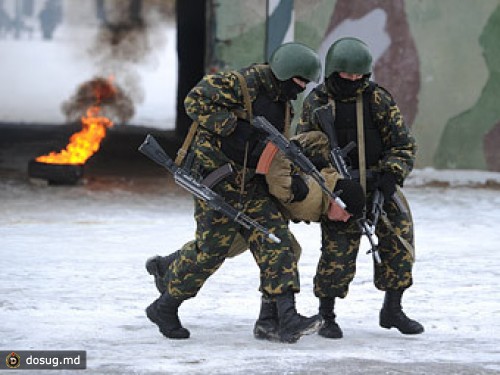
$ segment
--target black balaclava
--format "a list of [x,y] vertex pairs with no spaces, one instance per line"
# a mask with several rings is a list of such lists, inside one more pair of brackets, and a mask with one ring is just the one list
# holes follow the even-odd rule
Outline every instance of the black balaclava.
[[357,93],[361,91],[366,87],[370,74],[365,75],[360,79],[354,81],[340,77],[339,72],[334,72],[328,77],[326,82],[328,90],[331,92],[334,99],[345,99],[355,97]]
[[295,100],[297,99],[298,94],[299,94],[305,90],[305,86],[304,88],[302,87],[293,80],[293,78],[291,78],[285,81],[279,81],[279,88],[280,92],[279,97],[282,101]]

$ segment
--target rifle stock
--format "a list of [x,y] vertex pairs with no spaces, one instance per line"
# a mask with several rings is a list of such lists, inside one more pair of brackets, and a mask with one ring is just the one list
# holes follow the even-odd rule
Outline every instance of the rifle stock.
[[152,135],[148,134],[143,143],[139,146],[138,150],[152,160],[166,169],[173,174],[174,180],[177,184],[185,189],[198,198],[206,202],[209,206],[225,215],[247,229],[253,228],[258,230],[266,236],[270,240],[279,244],[281,240],[267,229],[254,220],[230,205],[219,195],[207,186],[199,182],[186,171],[178,167],[174,162],[165,152]]
[[143,143],[138,147],[139,151],[154,161],[168,170],[174,174],[177,167],[170,157],[168,156],[152,135],[148,134],[145,139]]
[[253,125],[258,128],[264,131],[268,134],[268,140],[284,153],[286,157],[296,165],[300,170],[314,179],[325,193],[340,206],[344,209],[346,207],[345,203],[332,191],[327,187],[325,178],[315,166],[303,153],[300,147],[293,142],[291,142],[282,134],[263,116],[254,117]]

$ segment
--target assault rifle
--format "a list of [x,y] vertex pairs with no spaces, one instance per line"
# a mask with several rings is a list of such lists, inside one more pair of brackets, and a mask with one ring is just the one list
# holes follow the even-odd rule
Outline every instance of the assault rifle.
[[[332,191],[327,187],[325,178],[323,176],[315,166],[302,152],[301,148],[293,142],[291,142],[275,127],[263,116],[255,116],[253,122],[253,126],[264,131],[268,134],[267,140],[268,139],[270,143],[265,148],[271,148],[272,157],[278,149],[282,151],[288,159],[292,161],[302,172],[312,177],[326,194],[340,206],[344,209],[346,207],[345,203]],[[257,168],[259,171],[259,166]]]
[[345,161],[348,153],[356,146],[355,142],[351,141],[342,149],[339,146],[335,130],[333,126],[333,114],[329,108],[318,108],[314,113],[323,131],[327,136],[330,144],[330,158],[332,163],[339,173],[344,179],[352,179],[349,169]]
[[352,179],[349,169],[345,161],[347,155],[356,145],[354,141],[349,142],[342,150],[339,146],[335,131],[332,126],[328,126],[329,123],[326,116],[331,115],[324,110],[320,110],[315,112],[323,130],[325,130],[330,143],[330,158],[333,164],[337,170],[344,179]]
[[[355,143],[351,141],[342,150],[339,146],[334,127],[333,126],[333,113],[329,107],[317,109],[314,113],[322,130],[326,133],[329,140],[331,150],[330,155],[331,162],[344,179],[353,179],[345,161],[346,155],[355,147]],[[380,190],[376,189],[373,196],[372,215],[372,220],[368,219],[365,214],[357,222],[362,234],[366,236],[369,242],[371,247],[366,254],[372,253],[373,260],[378,264],[382,262],[378,250],[378,245],[374,242],[373,237],[377,223],[381,215],[385,215],[385,212],[383,211],[384,197]]]
[[242,212],[229,205],[223,198],[207,186],[199,182],[185,170],[177,166],[174,162],[165,152],[155,139],[154,137],[148,134],[144,142],[138,147],[139,151],[166,169],[173,174],[174,180],[177,184],[188,191],[196,197],[206,202],[209,206],[218,211],[237,223],[248,229],[254,228],[261,232],[270,240],[279,244],[281,240],[267,229],[254,220],[249,217]]

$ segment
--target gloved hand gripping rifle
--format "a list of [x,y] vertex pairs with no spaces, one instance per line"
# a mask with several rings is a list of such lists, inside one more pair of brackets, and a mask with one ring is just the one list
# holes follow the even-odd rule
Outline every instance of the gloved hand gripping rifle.
[[[355,147],[355,143],[351,141],[342,150],[339,146],[334,127],[334,120],[332,111],[330,106],[322,107],[315,110],[314,115],[318,121],[319,125],[326,134],[329,140],[330,146],[330,158],[332,163],[344,179],[353,179],[345,161],[346,155]],[[380,264],[381,260],[377,245],[373,239],[376,226],[381,215],[385,215],[385,212],[383,211],[384,197],[380,190],[376,189],[373,196],[372,215],[372,220],[368,219],[365,214],[357,222],[362,234],[366,236],[369,242],[371,247],[366,254],[372,253],[373,258],[376,263]]]
[[271,147],[273,145],[284,153],[286,157],[304,173],[308,175],[314,179],[325,193],[340,206],[344,209],[346,207],[345,203],[332,191],[327,187],[325,178],[315,166],[302,152],[301,148],[295,143],[290,141],[275,127],[263,116],[255,116],[253,120],[253,126],[264,131],[268,134],[267,140],[270,142],[266,147]]
[[281,240],[267,229],[254,220],[225,202],[223,198],[207,186],[199,182],[185,170],[177,166],[174,162],[165,152],[154,138],[149,133],[144,141],[139,147],[139,151],[166,169],[173,174],[174,180],[177,184],[185,189],[198,198],[206,202],[209,206],[218,211],[247,229],[255,228],[264,234],[270,240],[279,244]]

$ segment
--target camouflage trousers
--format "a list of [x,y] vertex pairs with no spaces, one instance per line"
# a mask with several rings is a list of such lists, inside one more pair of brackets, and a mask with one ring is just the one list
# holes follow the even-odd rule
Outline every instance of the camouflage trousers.
[[[227,254],[227,258],[233,258],[240,255],[250,249],[248,244],[240,233],[237,233],[229,249]],[[300,245],[293,234],[291,233],[291,245],[292,251],[298,262],[300,258],[302,250]],[[191,240],[183,245],[180,250],[181,254],[187,254],[190,252],[196,252],[196,240]],[[165,282],[168,282],[168,276],[167,274]]]
[[[197,222],[196,236],[194,246],[184,247],[179,255],[170,266],[168,273],[168,292],[174,297],[182,300],[194,297],[201,288],[206,280],[223,264],[235,242],[239,241],[239,250],[248,246],[260,269],[260,291],[271,296],[290,291],[298,292],[300,288],[296,257],[292,249],[293,237],[288,227],[288,223],[280,211],[277,203],[268,193],[266,187],[256,180],[246,185],[246,193],[242,196],[241,203],[246,214],[271,231],[281,239],[281,243],[277,244],[266,239],[262,233],[255,229],[247,229],[238,224],[211,208],[203,201],[195,199],[195,218]],[[236,207],[240,196],[238,187],[225,181],[219,189],[224,192],[225,201]],[[238,239],[240,235],[243,242]]]
[[[361,232],[355,220],[350,220],[346,223],[323,220],[321,224],[322,234],[322,251],[314,281],[314,292],[317,297],[338,297],[343,298],[347,295],[349,285],[355,276],[356,268],[356,260],[360,246]],[[397,191],[405,204],[407,212],[402,212],[392,200],[384,204],[384,209],[393,230],[390,230],[381,219],[378,224],[375,233],[378,239],[378,248],[381,259],[381,264],[374,263],[374,284],[378,290],[404,290],[412,285],[412,271],[414,256],[403,244],[399,239],[398,235],[413,246],[414,242],[413,224],[410,209],[401,191]],[[371,194],[367,196],[367,208],[371,207]]]

